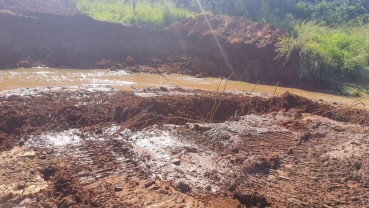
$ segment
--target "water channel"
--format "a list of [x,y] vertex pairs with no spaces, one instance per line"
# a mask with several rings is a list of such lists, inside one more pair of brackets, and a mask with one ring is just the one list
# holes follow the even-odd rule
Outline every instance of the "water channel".
[[[198,89],[210,91],[215,91],[219,83],[219,78],[196,78],[191,76],[171,74],[155,74],[137,73],[133,74],[122,71],[116,72],[109,72],[106,70],[89,70],[41,68],[43,69],[26,69],[0,70],[0,88],[1,92],[23,88],[54,87],[58,86],[63,87],[75,87],[88,84],[105,85],[110,85],[115,88],[129,91],[133,88],[143,88],[165,86],[176,86],[187,89]],[[275,95],[281,95],[287,91],[314,100],[322,100],[328,103],[336,103],[350,106],[353,102],[359,100],[369,107],[369,96],[364,94],[361,98],[340,96],[326,93],[309,91],[295,88],[278,87]],[[251,83],[236,81],[229,81],[226,90],[246,91],[245,90],[251,91],[256,84]],[[276,86],[264,85],[258,84],[254,90],[254,92],[273,94]],[[364,108],[361,104],[359,108]]]

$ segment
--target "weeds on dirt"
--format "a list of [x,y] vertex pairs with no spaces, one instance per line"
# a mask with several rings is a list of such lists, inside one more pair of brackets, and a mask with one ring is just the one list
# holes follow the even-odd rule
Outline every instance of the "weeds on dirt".
[[219,107],[222,102],[222,99],[219,100],[219,103],[218,101],[218,97],[220,96],[219,92],[219,88],[224,79],[225,81],[224,87],[222,93],[224,93],[228,82],[231,77],[233,74],[232,72],[229,77],[225,79],[224,77],[221,78],[219,83],[217,89],[215,96],[214,103],[212,108],[205,119],[206,123],[208,120],[211,124],[212,123],[214,122],[214,118],[217,111]]
[[341,93],[341,94],[346,96],[353,97],[361,97],[364,91],[364,90],[359,87],[359,86],[350,85],[346,85],[342,88]]

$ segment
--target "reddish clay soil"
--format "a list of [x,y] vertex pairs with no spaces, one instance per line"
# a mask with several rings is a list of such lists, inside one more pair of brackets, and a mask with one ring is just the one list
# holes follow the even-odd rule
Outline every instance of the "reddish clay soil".
[[[0,5],[3,9],[0,15],[0,67],[5,68],[46,66],[57,68],[83,68],[125,69],[135,72],[166,73],[176,73],[202,76],[227,77],[233,72],[232,79],[275,84],[278,80],[282,84],[299,85],[293,69],[288,66],[284,67],[282,62],[273,58],[278,54],[275,46],[279,38],[283,35],[283,31],[271,25],[266,25],[239,17],[215,16],[200,16],[175,23],[168,27],[160,30],[156,30],[97,21],[77,12],[73,6],[65,1],[55,0],[48,4],[44,4],[36,0],[29,0],[25,1],[3,1]],[[220,46],[224,52],[225,56],[221,53]],[[207,20],[211,26],[207,25]]]
[[[83,91],[79,92],[70,92],[57,92],[43,93],[35,97],[27,97],[14,95],[0,98],[1,107],[0,112],[0,137],[1,139],[0,150],[10,150],[15,144],[26,142],[21,140],[27,134],[38,134],[44,131],[60,131],[75,128],[98,125],[108,125],[113,122],[120,124],[130,121],[129,128],[141,129],[154,124],[184,124],[188,122],[223,122],[235,115],[262,114],[281,111],[288,111],[292,109],[296,112],[295,118],[299,118],[301,113],[308,113],[329,118],[338,121],[369,126],[369,115],[366,110],[352,109],[348,107],[338,108],[306,99],[289,93],[273,98],[265,98],[217,94],[199,91],[199,94],[191,96],[163,96],[147,98],[139,97],[129,92],[119,92],[113,94]],[[286,121],[283,125],[292,130],[307,130],[299,120]],[[209,116],[216,109],[213,117]]]
[[[351,207],[366,206],[369,202],[367,194],[369,163],[367,159],[369,147],[367,142],[369,129],[368,112],[349,108],[337,108],[287,93],[279,97],[265,98],[195,91],[195,95],[164,95],[168,90],[163,88],[157,97],[139,97],[129,92],[100,92],[76,91],[43,92],[30,96],[9,96],[0,98],[0,135],[1,155],[0,170],[1,189],[0,203],[2,207],[22,206],[31,207],[142,207],[150,205],[160,207],[303,207],[325,207],[336,206]],[[66,131],[74,131],[75,136],[83,140],[76,143],[58,146],[48,145],[46,134],[61,135]],[[166,142],[160,138],[167,132],[173,135],[172,142]],[[168,154],[174,159],[165,159],[166,145],[172,145]],[[105,128],[113,125],[119,127],[107,134]],[[212,111],[215,123],[210,123]],[[142,147],[151,148],[151,153]],[[149,147],[150,141],[156,144]],[[102,138],[92,140],[87,138]]]

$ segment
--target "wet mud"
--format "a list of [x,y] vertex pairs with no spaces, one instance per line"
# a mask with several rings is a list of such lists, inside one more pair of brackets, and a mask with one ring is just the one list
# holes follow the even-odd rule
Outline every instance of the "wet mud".
[[[23,206],[28,207],[304,207],[355,207],[366,206],[369,202],[367,196],[368,188],[369,120],[367,111],[348,107],[337,107],[313,101],[288,93],[274,97],[262,97],[233,93],[219,93],[163,87],[143,90],[146,95],[141,92],[128,92],[87,88],[83,90],[59,89],[19,95],[4,94],[0,99],[0,159],[0,206],[5,207]],[[156,96],[146,96],[150,93]]]

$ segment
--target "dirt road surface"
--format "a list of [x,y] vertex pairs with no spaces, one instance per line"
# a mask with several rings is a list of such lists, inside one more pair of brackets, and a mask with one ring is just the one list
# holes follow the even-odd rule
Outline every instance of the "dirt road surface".
[[13,95],[5,94],[1,97],[0,120],[0,182],[0,206],[5,207],[291,207],[368,207],[368,173],[369,167],[368,112],[343,106],[339,108],[312,101],[289,93],[273,98],[263,98],[240,94],[214,93],[192,90],[159,88],[142,90],[137,95],[108,88],[104,91],[88,90],[71,91],[66,89],[51,91],[37,90],[27,95]]

